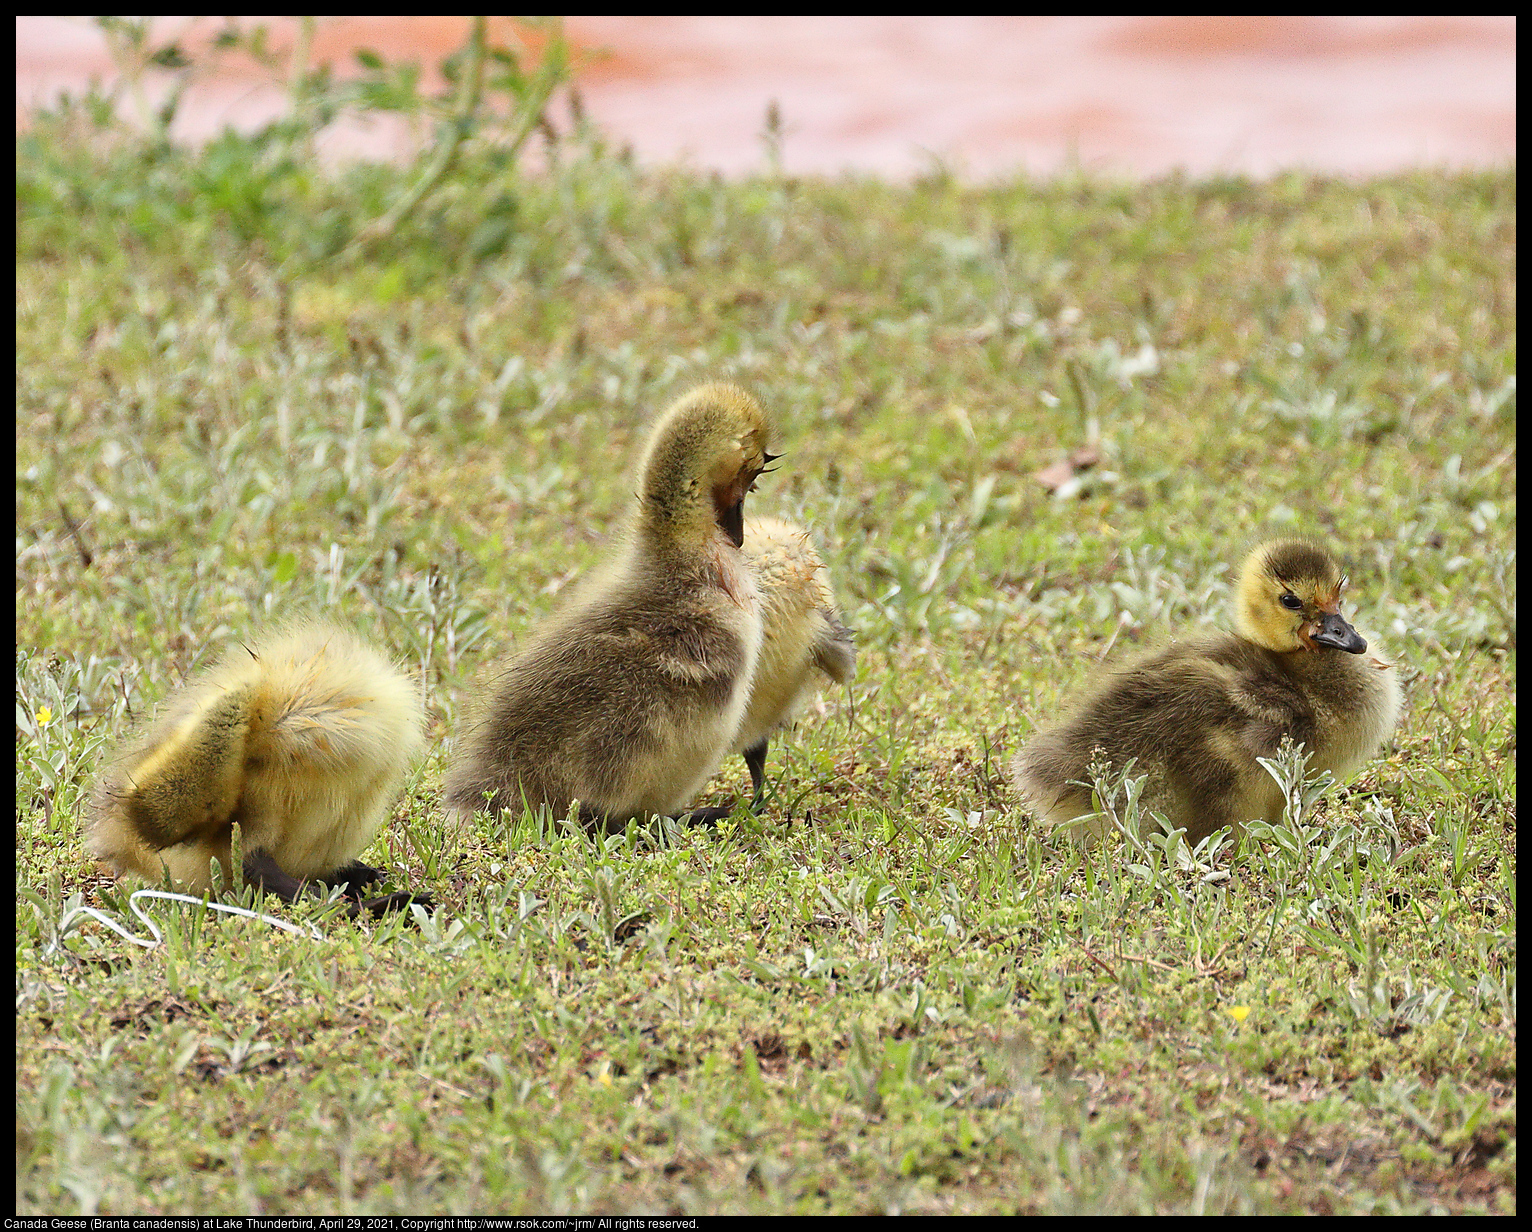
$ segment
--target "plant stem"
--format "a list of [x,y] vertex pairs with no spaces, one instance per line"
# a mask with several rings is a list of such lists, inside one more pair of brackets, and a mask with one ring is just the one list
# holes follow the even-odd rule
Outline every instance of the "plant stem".
[[487,16],[473,16],[467,60],[460,84],[458,102],[444,139],[438,147],[435,157],[416,183],[398,199],[385,214],[361,231],[346,249],[347,254],[368,246],[392,234],[401,222],[410,215],[451,168],[461,144],[471,127],[480,103],[486,42]]

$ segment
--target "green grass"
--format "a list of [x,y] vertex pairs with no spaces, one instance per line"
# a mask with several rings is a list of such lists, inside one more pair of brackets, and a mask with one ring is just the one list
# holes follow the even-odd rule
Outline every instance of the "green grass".
[[[341,250],[406,180],[386,167],[330,175],[283,158],[280,144],[230,138],[197,155],[110,137],[65,116],[23,138],[18,153],[17,865],[19,1212],[1399,1212],[1515,1210],[1515,172],[1332,179],[999,182],[749,179],[637,169],[586,133],[531,179],[478,150],[365,262]],[[631,462],[651,416],[696,381],[745,380],[770,406],[786,456],[753,505],[812,526],[859,644],[859,675],[772,747],[773,807],[706,832],[642,830],[595,840],[532,820],[457,834],[443,825],[438,795],[462,687],[488,655],[515,643],[597,559],[632,496]],[[307,904],[280,913],[320,925],[321,941],[176,905],[150,904],[166,940],[151,952],[84,921],[53,951],[57,921],[77,902],[131,921],[125,897],[83,853],[80,808],[108,746],[182,678],[261,622],[303,608],[355,623],[423,678],[433,747],[369,859],[439,898],[431,919],[352,925]],[[1400,663],[1408,702],[1397,736],[1359,775],[1300,818],[1197,862],[1113,840],[1087,856],[1039,829],[1009,796],[1005,760],[1110,649],[1121,655],[1188,624],[1223,623],[1230,578],[1246,545],[1269,531],[1324,535],[1348,562],[1355,613]],[[1090,442],[1102,455],[1071,497],[1055,498],[1031,474]],[[738,758],[713,781],[708,801],[748,794]]]

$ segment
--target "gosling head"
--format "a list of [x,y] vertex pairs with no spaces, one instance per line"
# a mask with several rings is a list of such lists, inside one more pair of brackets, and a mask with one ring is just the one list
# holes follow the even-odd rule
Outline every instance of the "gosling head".
[[660,418],[652,432],[643,461],[640,523],[669,539],[703,543],[718,529],[738,548],[743,542],[743,499],[775,455],[768,453],[769,425],[758,401],[733,384],[715,383],[702,386],[680,399]]
[[1340,598],[1347,580],[1336,561],[1321,547],[1305,540],[1283,540],[1264,544],[1253,551],[1243,565],[1238,584],[1235,609],[1236,627],[1243,637],[1271,650],[1283,653],[1334,649],[1357,655],[1367,650],[1367,643],[1339,613]]

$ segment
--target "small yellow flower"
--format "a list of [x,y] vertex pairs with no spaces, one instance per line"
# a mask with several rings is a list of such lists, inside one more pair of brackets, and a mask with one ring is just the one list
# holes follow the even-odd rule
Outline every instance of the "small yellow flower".
[[1242,1024],[1251,1012],[1251,1007],[1242,1005],[1226,1007],[1226,1012],[1238,1023]]
[[53,716],[51,709],[47,706],[41,706],[34,714],[34,719],[39,728],[46,727],[51,721]]
[[596,1081],[605,1087],[610,1088],[614,1085],[610,1072],[611,1068],[610,1061],[603,1061],[600,1066],[596,1076]]

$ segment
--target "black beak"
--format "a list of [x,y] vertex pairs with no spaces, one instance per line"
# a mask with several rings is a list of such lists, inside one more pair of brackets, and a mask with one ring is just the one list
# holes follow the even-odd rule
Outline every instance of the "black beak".
[[717,513],[717,520],[720,527],[728,536],[736,547],[742,547],[744,534],[743,521],[743,500],[741,499],[731,504],[720,508]]
[[1338,613],[1326,613],[1321,615],[1316,631],[1311,635],[1311,640],[1318,645],[1336,649],[1349,653],[1358,654],[1365,652],[1368,644]]

